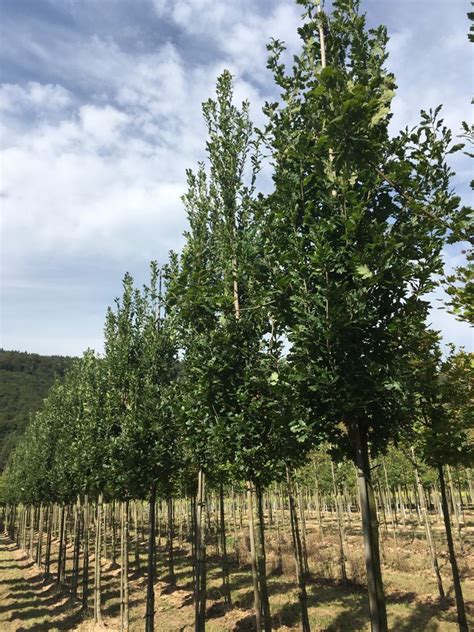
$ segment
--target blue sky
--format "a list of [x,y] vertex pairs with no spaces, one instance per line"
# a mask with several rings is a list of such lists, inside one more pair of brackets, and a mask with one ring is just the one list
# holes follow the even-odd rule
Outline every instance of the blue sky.
[[[122,275],[128,270],[140,284],[146,280],[149,260],[165,261],[170,248],[179,249],[186,224],[180,197],[184,191],[185,170],[204,157],[205,132],[201,118],[201,102],[213,94],[216,76],[227,66],[235,76],[236,99],[250,98],[254,120],[262,123],[261,104],[276,95],[265,64],[265,43],[271,36],[286,40],[290,52],[298,50],[299,7],[290,0],[0,0],[0,136],[1,284],[1,345],[5,348],[47,353],[78,354],[89,346],[101,350],[105,309],[120,292]],[[444,104],[445,121],[457,131],[462,120],[471,120],[470,101],[473,90],[472,46],[467,40],[469,0],[364,0],[362,4],[371,25],[386,24],[391,35],[389,67],[396,75],[399,88],[394,105],[393,130],[417,122],[419,109]],[[469,346],[473,343],[467,327],[437,308],[432,310],[432,326],[443,331],[445,340]],[[457,157],[453,164],[457,174],[453,185],[472,204],[468,184],[473,172],[467,158]],[[448,268],[463,260],[458,246],[445,252]]]

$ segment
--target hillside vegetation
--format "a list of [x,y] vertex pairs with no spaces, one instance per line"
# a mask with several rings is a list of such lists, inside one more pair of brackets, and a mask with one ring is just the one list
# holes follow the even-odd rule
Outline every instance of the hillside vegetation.
[[43,356],[38,354],[0,349],[0,471],[4,468],[8,455],[16,443],[18,438],[27,426],[31,413],[36,412],[40,407],[43,399],[52,385],[56,377],[62,377],[65,371],[72,363],[72,357],[54,356]]

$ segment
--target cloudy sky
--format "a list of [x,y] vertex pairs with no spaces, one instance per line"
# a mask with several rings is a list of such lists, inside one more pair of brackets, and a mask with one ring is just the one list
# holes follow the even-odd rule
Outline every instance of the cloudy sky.
[[[41,0],[0,0],[0,49],[1,309],[1,347],[42,353],[77,354],[89,346],[101,350],[105,309],[119,293],[124,271],[129,271],[140,284],[146,280],[149,259],[166,260],[168,249],[181,247],[185,219],[180,197],[184,190],[184,170],[202,159],[205,140],[200,103],[212,94],[216,77],[226,67],[235,74],[237,99],[250,98],[254,120],[261,122],[260,108],[264,100],[276,97],[271,78],[265,67],[265,45],[270,36],[285,40],[291,52],[298,50],[297,28],[301,9],[291,0]],[[419,109],[445,104],[445,119],[457,131],[462,120],[469,120],[472,85],[472,52],[467,37],[469,0],[362,0],[371,25],[386,23],[391,36],[389,65],[398,78],[399,91],[394,106],[393,130],[417,122]],[[470,340],[467,328],[436,308],[431,319],[447,340],[469,346]],[[467,159],[457,158],[455,187],[469,203],[470,168]],[[463,258],[457,247],[445,253],[450,267]]]

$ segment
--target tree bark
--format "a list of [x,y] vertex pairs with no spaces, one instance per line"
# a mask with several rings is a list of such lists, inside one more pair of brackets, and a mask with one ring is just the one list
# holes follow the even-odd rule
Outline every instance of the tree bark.
[[96,510],[96,528],[95,551],[95,562],[94,585],[94,621],[99,624],[102,623],[101,608],[101,562],[102,528],[102,494],[99,494]]
[[255,525],[253,503],[253,488],[251,482],[247,482],[247,505],[249,525],[250,548],[252,573],[254,596],[254,605],[256,620],[256,632],[261,632],[262,628],[262,608],[260,588],[258,577],[258,572],[256,552]]
[[49,504],[48,509],[47,532],[47,537],[45,557],[45,575],[47,578],[50,574],[51,552],[52,533],[53,519],[53,506]]
[[44,507],[42,502],[40,505],[39,513],[38,536],[37,548],[36,555],[36,562],[37,566],[41,569],[42,565],[42,553],[43,535],[44,513]]
[[83,561],[82,596],[82,610],[87,612],[88,608],[89,586],[89,505],[88,496],[87,493],[84,497],[83,516]]
[[263,625],[265,632],[271,632],[272,628],[266,572],[265,530],[263,506],[263,493],[260,485],[256,484],[257,507],[258,515],[258,553],[257,557],[258,561],[258,569],[262,607]]
[[[439,595],[441,600],[445,599],[445,594],[442,582],[441,574],[439,568],[435,545],[433,538],[425,501],[423,488],[420,481],[418,469],[415,462],[414,466],[415,470],[415,478],[418,490],[418,494],[420,499],[421,512],[424,519],[425,531],[429,549],[433,570],[436,577]],[[412,447],[412,455],[414,460],[414,450]]]
[[151,491],[149,505],[149,518],[148,541],[148,560],[147,583],[146,613],[145,618],[145,632],[154,632],[155,598],[154,591],[155,569],[156,544],[155,535],[155,516],[156,494],[156,486],[153,486]]
[[65,510],[64,505],[61,505],[60,512],[59,542],[58,557],[57,571],[56,582],[59,584],[62,580],[62,569],[63,567],[62,560],[64,552],[63,549],[64,532]]
[[447,541],[450,561],[452,572],[456,603],[458,624],[460,632],[468,632],[468,628],[465,607],[457,562],[452,534],[446,488],[443,469],[442,465],[438,465],[438,470],[441,494],[443,514]]
[[128,632],[129,628],[129,598],[128,575],[128,550],[129,528],[129,501],[127,500],[122,502],[121,529],[121,589],[120,593],[121,603],[120,611],[121,617],[121,632]]
[[298,596],[300,607],[301,616],[302,632],[310,632],[310,628],[307,602],[306,579],[306,571],[303,559],[303,553],[294,498],[292,480],[288,467],[286,470],[288,490],[288,501],[293,548],[295,560],[298,589]]
[[341,578],[344,583],[347,579],[347,575],[345,562],[344,539],[344,529],[339,500],[339,493],[337,489],[335,475],[335,470],[333,461],[331,459],[331,470],[333,487],[333,491],[335,506],[335,510],[337,522],[339,539],[339,560],[341,572]]
[[73,598],[77,597],[77,591],[79,572],[80,550],[82,523],[82,517],[80,498],[78,497],[76,505],[75,535],[74,540],[73,567],[71,586],[71,594]]
[[196,513],[195,530],[196,542],[195,546],[196,554],[196,575],[195,598],[195,632],[205,632],[206,596],[206,560],[205,537],[205,474],[201,468],[198,473],[198,487],[196,503]]
[[168,534],[167,538],[168,554],[168,570],[169,580],[170,584],[175,584],[176,580],[174,569],[174,531],[173,508],[173,499],[170,495],[167,500],[167,520]]
[[223,484],[220,482],[219,493],[219,507],[220,529],[222,568],[222,581],[223,585],[224,601],[227,607],[230,607],[232,603],[231,596],[229,576],[229,568],[227,550],[225,522],[224,497]]
[[378,530],[378,525],[370,469],[367,440],[366,434],[361,428],[360,424],[356,423],[352,428],[359,488],[364,540],[365,556],[368,585],[369,603],[371,618],[372,632],[387,632],[387,617],[381,570]]

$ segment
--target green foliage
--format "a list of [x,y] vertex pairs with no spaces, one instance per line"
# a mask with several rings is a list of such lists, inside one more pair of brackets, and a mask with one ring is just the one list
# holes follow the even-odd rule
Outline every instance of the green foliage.
[[458,320],[467,322],[474,326],[474,251],[472,248],[466,252],[466,265],[457,267],[454,274],[446,276],[446,291],[450,298],[448,302],[448,310],[455,315]]
[[408,359],[420,343],[429,307],[424,295],[435,287],[435,275],[442,271],[441,253],[450,230],[460,232],[466,217],[450,187],[451,172],[445,161],[447,153],[461,149],[452,145],[452,135],[440,117],[440,109],[421,113],[421,124],[390,139],[388,132],[396,79],[385,69],[387,37],[385,28],[366,29],[365,16],[358,14],[358,2],[335,1],[331,15],[317,11],[314,2],[300,1],[306,10],[300,33],[302,49],[288,73],[281,62],[282,43],[271,43],[269,65],[282,92],[280,104],[267,104],[268,137],[273,156],[275,191],[268,199],[265,212],[264,252],[272,280],[275,315],[284,325],[290,344],[289,360],[297,393],[308,409],[309,430],[316,443],[324,439],[351,456],[351,428],[358,424],[367,433],[375,454],[412,422],[415,404]]
[[1,350],[0,349],[0,472],[4,468],[9,454],[13,449],[21,435],[26,429],[31,415],[40,408],[43,399],[52,385],[56,377],[61,377],[74,360],[72,358],[59,356],[44,356],[23,352]]
[[474,400],[473,395],[474,373],[474,355],[461,350],[456,352],[453,347],[449,356],[443,360],[435,335],[427,334],[425,338],[425,345],[422,353],[413,359],[413,372],[418,391],[418,413],[414,429],[417,445],[417,450],[422,456],[424,461],[431,466],[445,465],[473,467],[474,461]]

